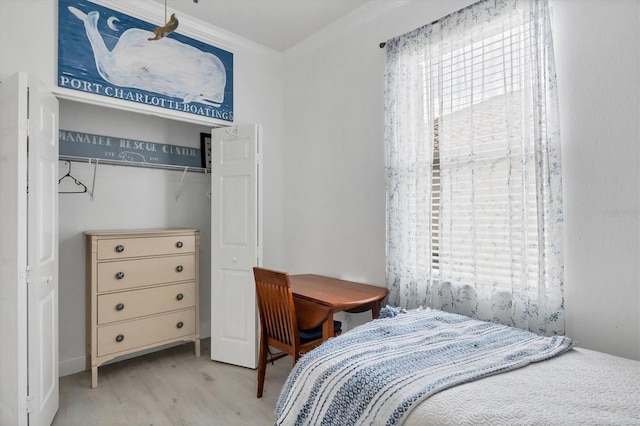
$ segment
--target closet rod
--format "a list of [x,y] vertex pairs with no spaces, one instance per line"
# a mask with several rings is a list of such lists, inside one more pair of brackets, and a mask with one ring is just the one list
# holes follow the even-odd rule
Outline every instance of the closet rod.
[[[115,160],[102,159],[61,155],[59,157],[59,161],[69,161],[82,162],[92,164],[99,162],[101,164],[134,167],[148,168],[181,171],[185,171],[185,166],[177,165],[170,165],[146,163],[137,163]],[[188,172],[202,173],[206,174],[212,171],[209,169],[198,167],[188,167]]]

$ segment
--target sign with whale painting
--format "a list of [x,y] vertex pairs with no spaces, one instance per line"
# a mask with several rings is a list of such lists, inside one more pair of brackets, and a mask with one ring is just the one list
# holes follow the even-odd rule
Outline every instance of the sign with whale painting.
[[160,37],[153,32],[158,26],[89,1],[79,0],[59,0],[58,51],[58,86],[65,88],[195,115],[233,122],[233,54],[185,36],[175,31]]
[[142,166],[167,165],[202,168],[202,157],[200,149],[181,146],[102,135],[59,129],[59,156],[67,156],[124,162]]

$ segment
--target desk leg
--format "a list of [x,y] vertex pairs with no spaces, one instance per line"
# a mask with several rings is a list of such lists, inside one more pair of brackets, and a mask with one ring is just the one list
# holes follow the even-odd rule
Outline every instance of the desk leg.
[[334,337],[334,330],[333,323],[334,321],[333,316],[333,312],[330,312],[326,320],[323,324],[323,341],[327,341],[329,338]]
[[381,308],[381,301],[377,301],[373,303],[371,308],[372,312],[372,317],[373,319],[377,319],[379,317]]

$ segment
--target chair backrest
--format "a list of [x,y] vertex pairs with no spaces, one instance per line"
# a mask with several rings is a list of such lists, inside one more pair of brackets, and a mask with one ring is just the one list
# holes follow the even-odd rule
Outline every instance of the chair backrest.
[[254,273],[258,307],[262,332],[269,340],[271,345],[291,354],[295,354],[300,345],[300,340],[295,310],[293,294],[291,290],[288,273],[254,267]]

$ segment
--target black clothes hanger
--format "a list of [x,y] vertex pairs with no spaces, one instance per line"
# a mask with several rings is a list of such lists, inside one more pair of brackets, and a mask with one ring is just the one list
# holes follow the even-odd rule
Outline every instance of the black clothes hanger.
[[81,182],[71,175],[71,164],[70,160],[65,162],[68,163],[68,172],[63,177],[59,179],[59,184],[66,178],[71,178],[77,186],[81,187],[76,189],[78,190],[72,191],[59,191],[59,193],[84,193],[88,190],[86,186]]

